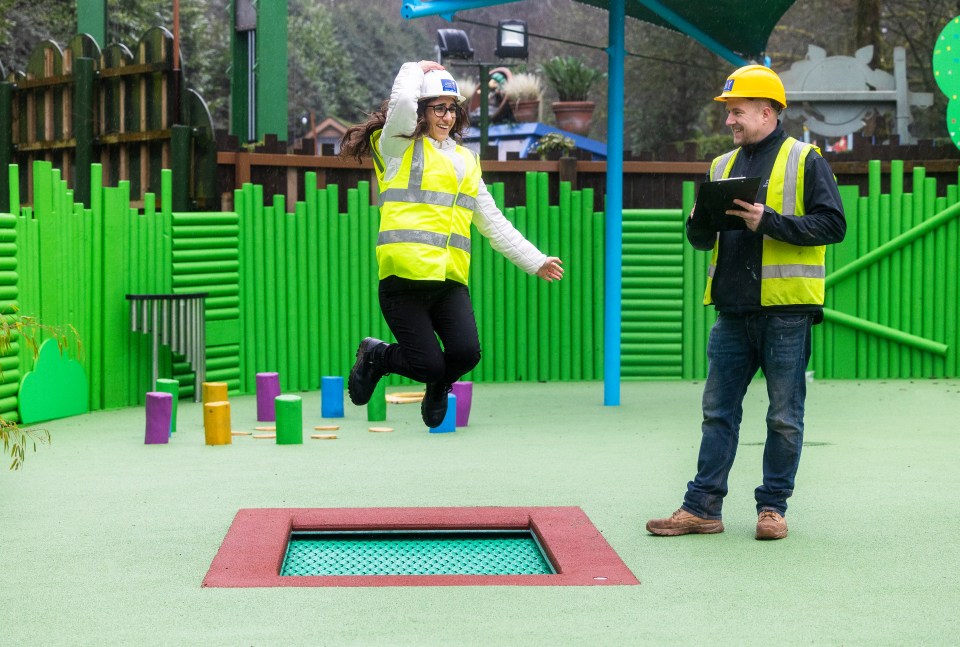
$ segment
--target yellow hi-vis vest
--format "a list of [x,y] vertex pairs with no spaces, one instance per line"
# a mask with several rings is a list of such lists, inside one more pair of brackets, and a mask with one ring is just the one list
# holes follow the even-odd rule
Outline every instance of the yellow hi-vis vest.
[[[823,304],[825,288],[825,246],[798,246],[776,240],[764,235],[762,249],[761,306]],[[804,169],[805,159],[814,146],[788,137],[781,146],[769,178],[765,203],[779,213],[800,216],[805,215],[804,196]],[[713,160],[710,172],[712,181],[728,177],[739,148]],[[719,235],[709,265],[704,301],[705,306],[712,303],[712,283],[717,264],[719,241]]]
[[390,276],[419,280],[451,280],[467,284],[470,263],[472,215],[476,209],[481,176],[479,160],[475,153],[458,145],[455,152],[464,159],[465,169],[463,179],[459,184],[453,163],[422,137],[415,139],[403,154],[401,166],[395,176],[388,181],[384,180],[385,166],[377,145],[382,132],[378,130],[371,135],[375,170],[380,186],[380,226],[376,250],[380,279]]

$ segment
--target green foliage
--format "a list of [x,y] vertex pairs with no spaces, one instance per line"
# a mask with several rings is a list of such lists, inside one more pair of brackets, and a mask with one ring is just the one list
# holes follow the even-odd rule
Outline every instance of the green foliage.
[[288,22],[289,80],[288,100],[290,125],[295,135],[302,135],[302,127],[295,122],[302,115],[313,112],[318,118],[340,114],[344,101],[357,94],[360,88],[346,52],[337,41],[332,13],[326,7],[307,1],[294,0],[290,7],[291,11]]
[[[379,107],[389,97],[393,81],[403,62],[433,58],[432,44],[436,38],[435,31],[430,34],[431,40],[426,40],[419,21],[398,20],[398,5],[391,3],[364,3],[363,11],[357,10],[357,4],[329,0],[337,46],[344,52],[348,60],[348,67],[339,73],[352,75],[354,94],[338,97],[339,107],[334,111],[328,111],[328,115],[336,115],[353,122],[362,120],[366,114]],[[452,70],[455,77],[460,75],[459,71]]]
[[0,60],[8,74],[25,68],[30,53],[41,40],[49,39],[64,46],[74,34],[76,25],[75,0],[0,0]]
[[[40,342],[44,336],[54,339],[62,353],[73,340],[76,345],[78,355],[82,355],[82,346],[76,328],[67,325],[66,329],[48,326],[31,317],[14,315],[3,317],[0,326],[0,355],[10,353],[13,341],[24,342],[35,358],[38,356]],[[27,447],[32,445],[34,452],[38,442],[42,444],[50,444],[51,438],[48,430],[36,428],[22,428],[16,423],[7,421],[0,417],[0,439],[3,445],[3,452],[10,455],[12,462],[9,470],[17,470],[22,467]],[[0,370],[0,380],[2,380],[2,370]]]
[[[227,128],[229,110],[230,82],[228,70],[230,62],[230,34],[231,14],[228,4],[203,0],[180,0],[180,42],[181,64],[186,85],[199,93],[207,103],[215,128]],[[173,32],[173,9],[171,0],[108,0],[107,27],[107,44],[119,42],[134,51],[139,40],[148,29],[161,26]]]
[[712,159],[720,155],[733,149],[734,147],[730,134],[724,133],[723,134],[701,135],[686,140],[674,142],[674,144],[678,152],[685,148],[687,143],[697,143],[697,155],[699,159]]
[[687,61],[691,64],[658,64],[648,59],[628,58],[625,74],[624,139],[625,147],[636,153],[643,151],[657,152],[664,145],[712,135],[720,135],[726,138],[727,147],[732,143],[729,132],[723,125],[724,117],[723,106],[712,98],[717,95],[731,69],[728,64],[715,63],[701,45],[683,35],[646,25],[642,25],[628,35],[628,50],[646,53],[669,52],[669,60]]
[[543,63],[540,68],[548,83],[557,93],[560,101],[584,101],[588,100],[591,88],[596,82],[605,76],[602,72],[586,65],[581,57],[570,56],[555,56]]
[[570,138],[558,132],[551,132],[539,138],[535,145],[531,148],[531,152],[535,153],[544,158],[552,154],[557,153],[561,156],[567,155],[575,149],[575,142]]
[[9,470],[18,470],[22,467],[28,445],[32,447],[35,453],[37,444],[51,444],[51,438],[48,430],[35,428],[22,428],[14,423],[10,423],[0,418],[0,438],[3,444],[3,453],[9,454],[12,460]]

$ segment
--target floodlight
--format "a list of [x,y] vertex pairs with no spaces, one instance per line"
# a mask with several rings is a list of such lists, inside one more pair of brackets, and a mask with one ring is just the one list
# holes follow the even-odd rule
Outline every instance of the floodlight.
[[495,53],[498,58],[509,58],[528,59],[528,37],[526,20],[510,20],[502,20],[498,22],[497,45]]
[[473,59],[474,51],[470,44],[468,36],[464,31],[455,29],[437,29],[438,43],[438,48],[442,59],[450,58],[468,60]]

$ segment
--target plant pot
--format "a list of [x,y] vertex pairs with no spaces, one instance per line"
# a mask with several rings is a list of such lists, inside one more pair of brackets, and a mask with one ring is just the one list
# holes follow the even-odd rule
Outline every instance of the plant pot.
[[554,101],[552,105],[558,128],[580,135],[587,135],[590,129],[595,103],[591,101]]
[[536,99],[531,100],[527,99],[526,100],[518,99],[512,104],[513,115],[516,122],[539,122],[540,100]]

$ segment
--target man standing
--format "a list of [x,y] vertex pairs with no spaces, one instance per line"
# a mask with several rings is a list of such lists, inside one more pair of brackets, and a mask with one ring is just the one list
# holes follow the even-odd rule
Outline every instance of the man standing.
[[710,224],[712,214],[692,214],[686,225],[687,237],[693,248],[713,250],[703,304],[713,304],[719,313],[707,345],[709,368],[702,401],[703,419],[697,473],[688,485],[682,506],[668,518],[650,520],[645,527],[652,534],[669,536],[723,532],[721,509],[737,448],[744,395],[759,367],[764,373],[769,401],[762,484],[754,491],[758,515],[756,539],[781,539],[787,535],[786,500],[792,495],[803,442],[803,422],[806,387],[805,373],[811,351],[811,326],[823,321],[825,245],[842,241],[847,230],[838,188],[830,167],[814,147],[787,136],[778,120],[786,103],[785,90],[778,75],[765,66],[748,65],[731,73],[718,100],[725,103],[736,149],[713,160],[709,179],[758,176],[763,179],[755,205],[738,199],[726,214],[742,219],[743,227],[720,231]]

